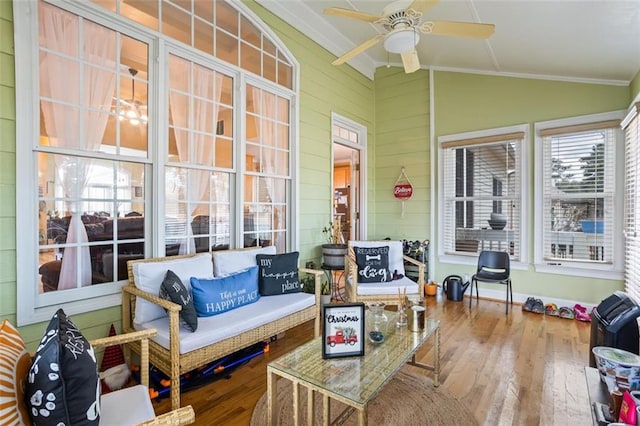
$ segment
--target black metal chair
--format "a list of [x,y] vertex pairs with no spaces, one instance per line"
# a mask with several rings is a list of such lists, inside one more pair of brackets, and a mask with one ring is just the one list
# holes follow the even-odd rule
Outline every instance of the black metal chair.
[[479,256],[476,273],[472,276],[470,297],[469,302],[469,307],[471,307],[474,283],[476,288],[476,299],[479,300],[478,281],[503,284],[507,285],[506,296],[506,312],[508,315],[509,303],[513,304],[513,297],[512,286],[510,276],[510,260],[508,252],[494,251],[482,251]]

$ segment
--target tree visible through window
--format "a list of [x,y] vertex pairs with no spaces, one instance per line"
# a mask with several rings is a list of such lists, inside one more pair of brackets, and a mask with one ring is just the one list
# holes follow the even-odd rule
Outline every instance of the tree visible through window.
[[613,172],[615,167],[615,129],[611,127],[596,130],[576,131],[571,129],[555,134],[551,131],[544,132],[543,145],[546,168],[544,174],[544,258],[549,260],[568,259],[606,263],[610,263],[612,259],[612,235],[615,181]]

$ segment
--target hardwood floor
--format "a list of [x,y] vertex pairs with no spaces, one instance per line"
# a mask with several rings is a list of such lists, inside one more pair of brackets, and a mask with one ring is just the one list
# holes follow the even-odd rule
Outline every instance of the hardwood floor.
[[[525,312],[517,305],[505,316],[504,302],[481,300],[469,309],[467,298],[462,302],[453,302],[431,296],[428,300],[427,316],[441,321],[441,386],[466,404],[480,424],[493,425],[590,425],[591,420],[583,367],[588,364],[590,324],[581,322]],[[288,332],[285,337],[271,344],[269,353],[258,356],[236,370],[229,379],[220,379],[207,386],[182,394],[182,405],[191,404],[196,412],[196,425],[249,425],[254,404],[266,390],[266,364],[312,337],[312,323],[306,323]],[[169,411],[169,400],[165,399],[154,403],[157,414]],[[427,362],[432,360],[432,352],[427,341],[427,349],[420,351],[420,358]]]

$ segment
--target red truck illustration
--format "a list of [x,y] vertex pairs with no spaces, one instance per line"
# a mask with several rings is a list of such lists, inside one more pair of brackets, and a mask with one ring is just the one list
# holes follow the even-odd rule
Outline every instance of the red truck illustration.
[[342,330],[337,330],[335,334],[327,336],[327,344],[333,347],[337,344],[341,343],[346,344],[354,345],[357,341],[357,335],[353,334],[346,336]]

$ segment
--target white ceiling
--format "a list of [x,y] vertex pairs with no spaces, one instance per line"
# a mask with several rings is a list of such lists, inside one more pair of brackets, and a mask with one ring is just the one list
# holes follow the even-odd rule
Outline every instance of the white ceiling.
[[[482,40],[422,34],[417,48],[422,68],[448,69],[577,81],[592,81],[615,84],[628,84],[640,69],[640,0],[440,0],[422,19],[490,23],[495,24],[495,32],[488,40]],[[335,55],[340,56],[364,41],[384,31],[379,25],[353,19],[324,15],[323,10],[328,7],[338,7],[379,14],[390,1],[368,0],[256,0],[262,5],[313,39]],[[372,79],[375,68],[388,64],[401,66],[399,54],[387,54],[380,43],[347,63]]]

